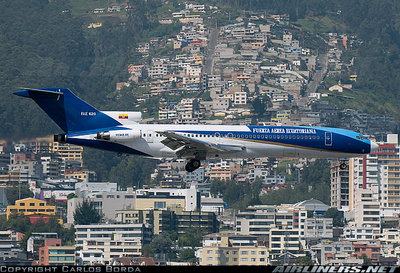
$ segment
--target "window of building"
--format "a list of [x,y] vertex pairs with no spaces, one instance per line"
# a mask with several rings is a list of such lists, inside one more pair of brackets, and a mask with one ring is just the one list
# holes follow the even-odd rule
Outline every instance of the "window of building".
[[155,201],[154,204],[154,209],[165,209],[166,207],[166,202],[164,201],[165,202],[159,201]]

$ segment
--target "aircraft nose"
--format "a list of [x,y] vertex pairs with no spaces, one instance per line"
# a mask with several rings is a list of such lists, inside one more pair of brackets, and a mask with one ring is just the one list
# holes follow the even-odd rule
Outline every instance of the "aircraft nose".
[[371,145],[370,151],[371,153],[377,151],[379,149],[379,145],[374,142],[371,141],[370,147]]

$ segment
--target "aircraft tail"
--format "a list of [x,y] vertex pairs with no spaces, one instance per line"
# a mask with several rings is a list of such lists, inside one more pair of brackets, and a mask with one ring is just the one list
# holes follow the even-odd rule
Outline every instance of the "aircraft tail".
[[68,89],[66,88],[46,88],[36,89],[26,88],[19,91],[15,91],[14,94],[19,96],[26,97],[33,99],[60,128],[65,132],[83,131],[122,125],[118,121],[103,113],[79,98]]

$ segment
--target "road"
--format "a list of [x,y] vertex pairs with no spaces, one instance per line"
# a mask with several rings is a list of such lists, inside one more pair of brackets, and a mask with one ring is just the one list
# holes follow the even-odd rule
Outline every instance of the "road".
[[324,76],[327,72],[328,66],[328,58],[326,53],[319,55],[319,56],[317,60],[317,66],[321,68],[320,70],[316,70],[316,72],[314,73],[312,81],[308,84],[306,92],[307,95],[311,93],[315,93],[324,77]]
[[217,45],[218,40],[218,36],[219,32],[218,28],[214,27],[210,30],[210,32],[208,44],[208,49],[206,58],[205,62],[204,73],[207,74],[212,74],[213,72],[214,58],[213,60],[216,45]]
[[321,68],[315,72],[312,79],[307,86],[304,96],[299,98],[297,102],[298,107],[302,108],[306,107],[309,101],[309,97],[308,99],[309,94],[314,93],[316,92],[328,69],[328,58],[326,53],[319,55],[317,61],[317,66]]

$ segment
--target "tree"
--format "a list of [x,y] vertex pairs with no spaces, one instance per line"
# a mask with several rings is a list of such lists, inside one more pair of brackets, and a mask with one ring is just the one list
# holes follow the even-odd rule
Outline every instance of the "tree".
[[89,224],[98,223],[102,220],[102,216],[99,213],[95,208],[93,203],[88,200],[85,199],[77,208],[75,211],[74,216],[74,223],[77,225],[85,225]]
[[6,194],[9,204],[15,204],[15,201],[19,199],[25,199],[23,198],[33,197],[33,193],[30,190],[28,185],[26,184],[15,186],[6,188]]
[[163,233],[156,236],[155,236],[149,245],[149,250],[147,247],[147,251],[149,252],[150,256],[151,254],[160,256],[162,258],[166,258],[173,259],[177,256],[173,250],[174,242],[170,237],[171,236],[165,233]]
[[195,263],[197,260],[196,256],[195,255],[195,249],[191,248],[186,248],[180,253],[179,257],[181,261],[191,262]]
[[336,227],[343,227],[344,225],[343,219],[341,214],[340,213],[337,209],[332,207],[333,208],[330,208],[326,211],[325,216],[327,218],[332,218],[333,220],[333,226]]
[[306,266],[309,265],[313,265],[312,261],[310,257],[306,255],[307,256],[301,256],[296,259],[295,264],[298,265]]
[[206,233],[205,231],[200,229],[201,228],[191,228],[186,231],[185,235],[179,237],[178,240],[178,245],[181,247],[190,247],[193,249],[197,247],[200,247],[201,245],[202,238]]

